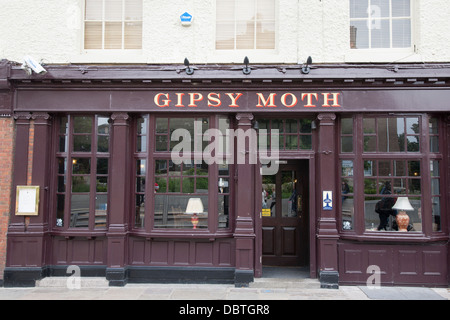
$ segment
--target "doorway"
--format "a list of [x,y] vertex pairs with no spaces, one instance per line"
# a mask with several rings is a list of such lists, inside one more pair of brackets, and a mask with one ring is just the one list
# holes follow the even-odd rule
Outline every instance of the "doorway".
[[309,194],[308,190],[309,184],[309,160],[289,160],[282,163],[277,174],[269,176],[262,176],[262,266],[284,266],[297,267],[309,265]]

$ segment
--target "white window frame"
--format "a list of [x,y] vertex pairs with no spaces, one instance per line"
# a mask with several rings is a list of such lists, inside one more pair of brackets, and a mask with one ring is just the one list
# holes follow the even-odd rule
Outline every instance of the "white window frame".
[[[215,2],[214,13],[216,17],[214,28],[214,50],[217,52],[224,52],[222,53],[231,52],[238,52],[247,51],[272,53],[276,52],[278,47],[279,31],[279,1],[274,0],[274,5],[275,17],[274,22],[275,26],[275,30],[274,49],[256,49],[257,43],[257,31],[256,33],[257,24],[259,20],[255,19],[254,26],[255,33],[254,36],[254,47],[251,49],[240,49],[236,48],[237,42],[236,29],[237,21],[235,17],[234,22],[234,49],[217,49],[217,6],[217,0]],[[255,9],[257,9],[258,1],[259,0],[255,0]],[[236,5],[236,1],[234,10],[236,13]]]
[[[131,55],[141,54],[143,47],[143,35],[142,38],[141,49],[124,49],[125,33],[125,23],[128,21],[137,22],[141,22],[142,26],[142,29],[144,29],[144,15],[141,20],[124,20],[125,10],[125,2],[126,1],[122,0],[122,20],[112,21],[110,22],[122,22],[122,36],[121,49],[105,49],[105,24],[108,22],[105,18],[105,0],[102,0],[102,20],[86,20],[86,0],[83,0],[82,23],[82,47],[84,53],[99,54],[103,55],[108,54],[113,55],[119,53],[125,53]],[[102,49],[85,49],[85,26],[86,22],[102,22]]]
[[[371,62],[375,63],[380,62],[387,62],[391,63],[396,62],[412,62],[421,61],[421,57],[418,53],[417,44],[417,24],[420,19],[417,18],[418,11],[417,7],[418,3],[414,0],[410,0],[411,39],[410,47],[400,48],[392,48],[392,27],[391,29],[391,36],[390,40],[391,46],[390,48],[370,48],[354,49],[350,48],[350,32],[348,34],[347,50],[344,58],[345,62]],[[348,29],[350,30],[350,22],[353,20],[367,20],[371,18],[350,18],[350,0],[348,0]],[[390,20],[390,25],[392,26],[392,1],[390,1],[390,14],[389,18],[384,18]],[[371,34],[369,31],[369,42],[371,39]]]

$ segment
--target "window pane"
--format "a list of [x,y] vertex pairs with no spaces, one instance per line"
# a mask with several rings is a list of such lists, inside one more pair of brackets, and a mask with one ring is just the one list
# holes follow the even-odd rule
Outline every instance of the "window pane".
[[410,0],[392,0],[392,16],[395,17],[409,17],[410,15]]
[[342,229],[345,230],[353,230],[354,226],[354,198],[351,196],[347,196],[343,195],[342,198]]
[[98,136],[98,144],[97,149],[98,147],[98,152],[102,152],[104,153],[109,152],[109,136]]
[[66,190],[66,180],[65,176],[58,176],[58,186],[57,191],[60,192],[65,192]]
[[303,150],[311,150],[312,148],[312,136],[310,135],[301,135],[300,138],[300,149]]
[[225,195],[219,194],[218,197],[218,214],[219,228],[227,228],[229,225],[229,195]]
[[368,7],[369,5],[368,0],[350,0],[350,17],[353,18],[367,18],[368,16]]
[[352,42],[351,44],[352,48],[359,49],[365,49],[369,48],[369,30],[367,25],[367,21],[351,21],[351,25],[350,29]]
[[76,152],[90,152],[91,150],[91,136],[89,135],[78,135],[73,137],[74,144],[73,147],[73,151]]
[[88,195],[76,194],[71,196],[71,200],[70,223],[70,227],[81,228],[87,228],[89,225],[89,210],[90,196]]
[[245,22],[238,21],[236,24],[236,49],[254,49],[255,47],[255,42],[254,44],[255,36],[255,29],[253,23],[248,21],[243,21]]
[[102,20],[103,3],[103,0],[86,0],[85,15],[85,19],[88,20]]
[[106,22],[105,25],[105,41],[104,48],[107,49],[121,49],[122,47],[122,22]]
[[364,118],[363,121],[363,126],[364,134],[372,134],[376,133],[375,128],[375,119],[373,118]]
[[407,151],[410,152],[418,152],[420,151],[419,136],[408,136],[407,139]]
[[394,168],[393,167],[394,172],[394,176],[406,176],[407,174],[406,166],[406,162],[404,161],[395,161],[393,162]]
[[[97,177],[96,191],[99,193],[107,193],[108,191],[108,177],[98,176],[100,177]],[[98,194],[97,195],[98,197]]]
[[109,159],[107,158],[98,158],[97,161],[97,174],[108,174],[108,165]]
[[312,133],[312,120],[310,119],[299,119],[300,131],[300,133],[304,133],[309,134],[307,133]]
[[235,43],[234,45],[235,39],[234,37],[235,33],[235,26],[234,22],[218,22],[216,28],[216,49],[221,50],[234,49]]
[[74,117],[74,133],[92,133],[92,118],[90,117]]
[[125,22],[124,39],[124,49],[142,49],[142,23],[140,22]]
[[257,19],[262,20],[274,20],[275,18],[275,4],[274,0],[258,0],[257,3]]
[[341,134],[353,134],[353,118],[342,118],[341,121]]
[[439,197],[433,197],[432,200],[432,217],[433,215],[432,224],[432,230],[435,231],[441,231],[441,198]]
[[[204,177],[206,178],[197,178],[196,181],[196,193],[208,193],[208,178]],[[226,189],[225,191],[227,191]]]
[[145,176],[146,174],[146,160],[137,160],[136,169],[136,175]]
[[58,194],[57,197],[57,207],[56,226],[59,227],[63,227],[64,225],[64,220],[65,202],[65,195]]
[[411,47],[411,20],[409,19],[402,19],[400,20],[393,20],[392,23],[392,44],[393,48],[406,48]]
[[90,177],[88,176],[73,176],[72,179],[72,193],[86,193],[90,192]]
[[95,227],[98,228],[105,228],[107,225],[107,200],[108,196],[106,195],[97,195],[96,197],[95,210]]
[[270,22],[257,22],[256,27],[256,49],[275,49],[275,22],[268,21]]
[[390,48],[390,24],[389,20],[383,19],[384,20],[377,19],[379,20],[373,20],[371,26],[372,37],[371,39],[372,43],[371,44],[371,48]]
[[87,49],[102,49],[102,23],[100,22],[85,22],[85,31],[84,48]]
[[389,0],[371,0],[371,17],[374,18],[385,17],[389,17],[390,7]]
[[353,152],[353,138],[351,137],[342,137],[341,140],[341,152],[345,153],[349,153]]
[[379,160],[381,161],[378,161],[379,168],[378,169],[378,175],[381,176],[391,176],[391,169],[390,164],[391,166],[391,161],[387,160],[389,161]]
[[136,197],[136,210],[135,214],[136,214],[135,218],[136,218],[135,222],[135,226],[138,227],[142,227],[144,226],[145,210],[145,195],[139,194],[137,194]]
[[73,158],[72,161],[72,173],[75,174],[90,174],[91,170],[91,159],[89,158]]
[[123,7],[122,9],[123,0],[104,0],[105,2],[105,20],[110,21],[118,21],[122,20],[122,15]]
[[142,20],[143,4],[143,0],[125,0],[125,15],[124,19],[127,20]]
[[[384,197],[386,198],[366,197],[365,200],[365,226],[367,231],[398,231],[399,229],[396,219],[399,210],[392,209],[396,202],[396,198]],[[409,201],[414,210],[410,211],[406,211],[410,221],[407,227],[407,231],[422,231],[421,206],[421,202],[420,198],[408,198]]]
[[[155,195],[155,205],[154,216],[155,228],[166,228],[189,229],[194,229],[194,224],[196,229],[200,229],[207,228],[208,208],[208,196],[199,196],[191,197],[187,195]],[[190,199],[200,199],[203,208],[196,206],[199,210],[199,212],[191,213],[190,212],[186,213]],[[197,223],[192,223],[197,219]]]
[[376,136],[365,136],[364,139],[364,152],[376,152]]
[[[137,139],[137,152],[146,152],[147,150],[147,136],[138,136]],[[158,147],[162,148],[162,146],[160,146]]]
[[65,174],[67,169],[67,159],[63,158],[58,158],[58,174]]

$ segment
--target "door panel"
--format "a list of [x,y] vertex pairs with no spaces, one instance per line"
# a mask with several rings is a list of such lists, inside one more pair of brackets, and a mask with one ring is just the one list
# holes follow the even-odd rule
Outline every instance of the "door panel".
[[274,227],[263,227],[263,239],[265,239],[265,241],[263,241],[263,246],[262,251],[263,255],[274,255],[275,253],[275,245],[274,241],[275,237],[274,235],[275,229]]
[[268,265],[293,266],[306,265],[308,259],[307,246],[303,242],[308,241],[307,232],[307,207],[305,201],[308,197],[307,193],[308,179],[308,160],[299,160],[285,165],[281,165],[279,171],[275,176],[262,176],[263,198],[262,204],[264,213],[262,219],[263,264]]

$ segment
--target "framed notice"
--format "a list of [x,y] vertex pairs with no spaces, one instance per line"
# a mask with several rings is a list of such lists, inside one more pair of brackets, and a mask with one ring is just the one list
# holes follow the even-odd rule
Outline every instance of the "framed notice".
[[22,216],[38,216],[39,200],[39,186],[17,186],[16,197],[16,210],[15,214]]

